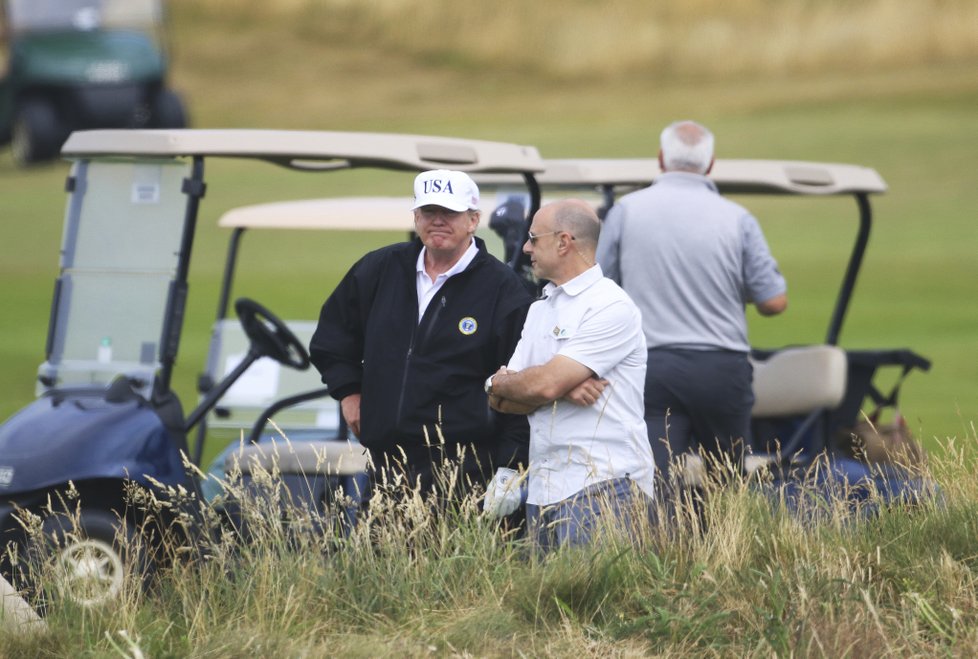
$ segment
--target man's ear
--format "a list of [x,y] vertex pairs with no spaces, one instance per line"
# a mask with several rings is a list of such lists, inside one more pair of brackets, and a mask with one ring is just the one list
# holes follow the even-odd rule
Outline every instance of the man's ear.
[[704,175],[708,175],[711,171],[713,167],[715,162],[715,158],[711,158],[710,164],[709,165],[704,173]]

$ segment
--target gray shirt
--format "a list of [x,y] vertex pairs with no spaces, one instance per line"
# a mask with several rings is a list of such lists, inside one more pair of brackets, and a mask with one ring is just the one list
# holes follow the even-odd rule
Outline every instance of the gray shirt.
[[683,172],[666,172],[651,186],[622,197],[604,219],[596,256],[605,274],[623,287],[640,308],[648,348],[665,346],[749,352],[745,312],[745,304],[766,301],[786,292],[786,285],[755,218],[743,207],[719,195],[716,186],[705,176]]

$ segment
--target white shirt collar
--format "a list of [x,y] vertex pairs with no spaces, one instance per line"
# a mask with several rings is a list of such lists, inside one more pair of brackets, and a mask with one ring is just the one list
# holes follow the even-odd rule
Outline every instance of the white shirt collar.
[[559,289],[572,296],[578,295],[603,278],[603,272],[599,264],[595,264],[577,276],[561,285],[557,286],[551,282],[544,286],[543,292],[546,297],[550,295]]
[[[469,246],[457,262],[448,270],[437,277],[438,278],[446,279],[463,271],[474,259],[479,250],[473,237]],[[416,262],[416,273],[427,275],[425,268],[425,259],[427,248],[423,246]]]

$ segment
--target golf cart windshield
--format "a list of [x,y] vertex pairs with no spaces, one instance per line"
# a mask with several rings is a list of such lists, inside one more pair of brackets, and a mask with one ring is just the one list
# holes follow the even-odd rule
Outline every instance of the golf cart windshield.
[[159,0],[8,0],[6,8],[8,30],[11,34],[56,31],[89,31],[99,29],[121,29],[150,31],[161,22],[162,7]]
[[61,251],[60,276],[57,280],[47,350],[47,360],[39,369],[39,388],[105,385],[119,375],[127,375],[147,393],[159,364],[159,353],[167,303],[178,268],[186,200],[181,188],[190,166],[177,160],[145,160],[133,162],[96,161],[75,163],[69,182],[70,192]]

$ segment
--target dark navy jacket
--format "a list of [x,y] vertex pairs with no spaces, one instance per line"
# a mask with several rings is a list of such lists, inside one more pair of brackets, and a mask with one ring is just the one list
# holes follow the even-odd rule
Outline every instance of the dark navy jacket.
[[453,458],[458,444],[474,446],[480,462],[483,474],[491,478],[491,469],[518,461],[527,464],[528,425],[525,417],[496,413],[489,408],[483,385],[486,378],[509,360],[518,341],[531,297],[521,279],[508,267],[487,252],[483,240],[476,238],[479,253],[464,271],[447,279],[430,303],[419,325],[416,286],[416,262],[422,246],[420,240],[392,245],[367,254],[354,265],[323,305],[318,326],[310,342],[311,359],[334,398],[339,400],[352,393],[361,392],[361,443],[375,455],[401,456],[397,446],[407,455],[409,466],[424,471],[440,461],[442,437]]

